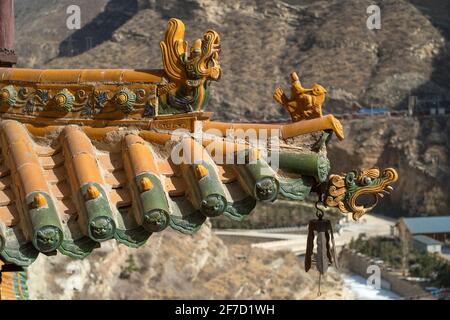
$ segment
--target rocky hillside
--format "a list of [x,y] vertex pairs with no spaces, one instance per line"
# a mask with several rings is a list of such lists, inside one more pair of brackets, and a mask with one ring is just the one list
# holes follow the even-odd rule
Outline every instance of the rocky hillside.
[[344,288],[338,275],[331,270],[322,283],[322,296],[317,296],[318,274],[313,271],[306,273],[297,257],[291,253],[266,251],[242,245],[225,246],[222,241],[211,233],[210,224],[205,224],[196,236],[184,236],[172,230],[153,235],[145,246],[138,249],[131,249],[111,241],[104,243],[101,249],[85,260],[73,260],[61,255],[49,257],[42,256],[31,266],[29,274],[29,284],[31,299],[215,299],[349,299],[353,296]]
[[383,118],[373,117],[362,120],[342,120],[348,138],[342,141],[333,141],[328,154],[333,165],[332,171],[337,172],[341,171],[346,172],[355,168],[365,168],[375,166],[382,168],[388,165],[398,169],[399,175],[399,180],[395,185],[395,189],[391,196],[385,197],[377,208],[379,212],[392,216],[407,215],[449,215],[450,188],[447,182],[450,176],[450,147],[449,143],[450,131],[450,117],[434,118],[430,117],[418,119],[412,118]]
[[[144,0],[97,0],[58,1],[46,0],[16,0],[17,24],[17,48],[22,66],[45,67],[103,67],[160,68],[161,64],[159,44],[169,17],[182,18],[187,27],[187,37],[191,42],[209,28],[214,28],[221,34],[223,74],[220,84],[214,86],[215,93],[210,107],[221,119],[274,119],[283,112],[271,99],[275,86],[288,86],[288,73],[297,69],[306,86],[318,81],[329,90],[327,112],[346,112],[355,104],[365,106],[383,106],[398,108],[403,106],[410,92],[449,91],[448,73],[433,67],[440,61],[448,61],[448,47],[441,26],[447,22],[441,16],[438,27],[434,25],[436,13],[426,11],[420,6],[423,1],[389,0],[380,2],[382,17],[382,30],[371,31],[366,27],[367,7],[374,2],[369,0],[323,1],[293,0],[285,1],[232,0],[226,1],[212,0],[166,1]],[[81,9],[82,29],[69,31],[66,26],[66,8],[71,4],[78,4]],[[436,12],[449,12],[448,2],[435,0],[434,3],[447,3]]]

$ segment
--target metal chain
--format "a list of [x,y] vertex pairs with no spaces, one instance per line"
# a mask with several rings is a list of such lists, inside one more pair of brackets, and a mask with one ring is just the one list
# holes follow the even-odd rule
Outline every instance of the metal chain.
[[316,211],[316,215],[319,220],[322,220],[323,216],[324,218],[324,214],[323,210],[318,207],[319,204],[323,202],[320,200],[318,200],[315,204]]

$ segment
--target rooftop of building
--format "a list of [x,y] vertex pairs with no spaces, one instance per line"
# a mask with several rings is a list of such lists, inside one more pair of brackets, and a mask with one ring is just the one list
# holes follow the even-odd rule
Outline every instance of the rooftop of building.
[[404,222],[406,226],[411,234],[421,234],[444,233],[450,233],[450,216],[435,216],[431,217],[417,217],[401,218]]

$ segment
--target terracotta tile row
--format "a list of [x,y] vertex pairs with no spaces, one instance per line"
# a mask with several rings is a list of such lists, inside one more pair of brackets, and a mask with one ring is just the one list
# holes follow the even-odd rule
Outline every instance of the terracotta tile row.
[[[114,238],[120,242],[133,247],[141,246],[152,233],[161,231],[169,226],[184,233],[196,232],[206,218],[224,214],[239,221],[251,212],[257,200],[272,200],[272,196],[267,199],[258,196],[254,184],[260,178],[249,165],[239,169],[226,165],[218,165],[204,147],[190,138],[180,140],[179,145],[187,149],[199,149],[202,160],[181,152],[183,162],[176,164],[168,158],[169,152],[160,152],[165,139],[154,139],[154,135],[137,134],[133,132],[121,135],[114,150],[98,142],[96,130],[74,125],[57,128],[49,135],[35,136],[28,131],[29,127],[13,120],[0,121],[1,152],[0,183],[0,226],[0,240],[4,243],[1,254],[3,260],[20,265],[28,265],[36,258],[39,252],[49,253],[57,251],[75,258],[84,258],[104,241]],[[228,142],[235,151],[248,151],[248,147],[244,147]],[[268,165],[261,162],[256,166]],[[275,180],[268,183],[276,184]]]

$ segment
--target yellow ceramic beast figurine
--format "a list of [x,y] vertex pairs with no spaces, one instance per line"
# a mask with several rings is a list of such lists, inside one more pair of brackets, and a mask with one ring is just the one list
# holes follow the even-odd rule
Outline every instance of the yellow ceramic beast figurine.
[[292,86],[291,89],[291,97],[289,98],[284,94],[281,88],[276,89],[273,96],[275,100],[279,103],[290,113],[291,117],[294,122],[310,119],[322,117],[322,106],[325,100],[326,91],[320,84],[314,84],[312,88],[310,89],[303,88],[299,80],[298,74],[294,71],[291,75]]

